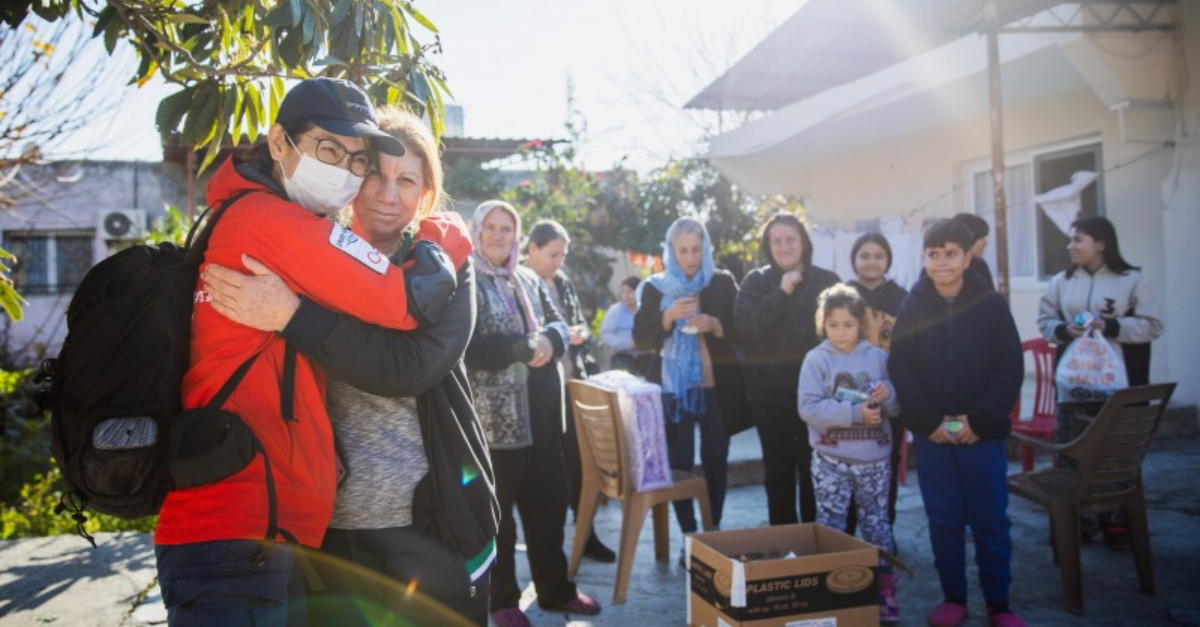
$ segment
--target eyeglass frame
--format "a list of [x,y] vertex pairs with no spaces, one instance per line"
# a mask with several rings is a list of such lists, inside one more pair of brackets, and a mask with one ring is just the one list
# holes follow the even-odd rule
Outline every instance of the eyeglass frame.
[[[376,152],[369,148],[359,151],[352,152],[335,139],[329,138],[317,137],[304,133],[299,138],[308,137],[316,142],[314,158],[323,163],[343,168],[342,163],[349,157],[348,165],[344,168],[356,176],[365,178],[379,171],[374,156]],[[321,156],[322,143],[333,144],[335,152],[341,152],[341,156],[335,161],[328,161]],[[366,163],[364,172],[356,172],[353,166],[355,157],[363,156],[365,160],[358,163]],[[285,136],[294,149],[299,150],[296,140],[292,138],[291,134],[285,132]]]

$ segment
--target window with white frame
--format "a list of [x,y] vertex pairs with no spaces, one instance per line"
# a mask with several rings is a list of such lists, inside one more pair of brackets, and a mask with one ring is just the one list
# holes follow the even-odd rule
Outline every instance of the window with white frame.
[[93,263],[93,248],[94,234],[91,230],[67,231],[5,231],[4,236],[4,248],[16,256],[17,260],[11,273],[16,288],[23,296],[65,294],[73,292]]
[[[1065,148],[1031,153],[1015,159],[1010,157],[1006,169],[1005,186],[1008,233],[1009,277],[1014,282],[1042,282],[1068,267],[1069,259],[1066,249],[1068,237],[1059,230],[1032,201],[1033,196],[1070,183],[1072,174],[1079,171],[1099,172],[1101,176],[1082,193],[1080,217],[1103,215],[1101,146],[1098,142]],[[991,169],[975,171],[972,175],[973,202],[975,213],[986,220],[993,229],[992,244],[994,244],[995,212]],[[987,263],[995,272],[996,264],[995,245],[989,245],[985,254]]]

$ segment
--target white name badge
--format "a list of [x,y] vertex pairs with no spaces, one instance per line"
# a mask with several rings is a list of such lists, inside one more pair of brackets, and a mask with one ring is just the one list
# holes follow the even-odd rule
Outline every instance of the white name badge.
[[335,224],[330,234],[329,243],[333,246],[380,274],[385,274],[390,264],[388,258],[362,238],[344,227]]

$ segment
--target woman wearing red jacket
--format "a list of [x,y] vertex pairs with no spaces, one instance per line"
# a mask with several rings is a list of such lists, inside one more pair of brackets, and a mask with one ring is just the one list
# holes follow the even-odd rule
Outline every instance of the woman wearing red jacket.
[[[155,538],[159,576],[170,625],[201,624],[246,625],[291,619],[293,625],[304,621],[300,612],[289,615],[288,599],[303,594],[302,582],[291,549],[277,540],[318,548],[332,515],[337,476],[332,431],[323,400],[324,375],[276,334],[237,324],[216,312],[202,286],[196,294],[191,343],[191,365],[182,384],[184,409],[206,407],[239,370],[244,375],[220,408],[238,417],[254,436],[255,452],[247,465],[216,481],[171,491],[160,512]],[[349,82],[319,77],[301,82],[285,98],[265,143],[224,163],[208,184],[209,205],[217,206],[236,196],[213,231],[202,271],[211,263],[241,269],[243,254],[252,256],[276,272],[294,291],[318,304],[387,328],[412,329],[418,326],[406,300],[404,275],[361,238],[324,218],[350,201],[374,165],[367,146],[398,156],[404,153],[403,145],[377,127],[374,111],[364,93]],[[417,237],[438,239],[459,265],[469,249],[444,222],[429,221]]]

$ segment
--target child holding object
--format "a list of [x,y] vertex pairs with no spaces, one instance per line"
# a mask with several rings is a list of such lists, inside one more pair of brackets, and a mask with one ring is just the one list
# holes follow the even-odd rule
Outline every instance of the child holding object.
[[[798,396],[798,414],[808,425],[809,440],[813,449],[812,470],[817,506],[817,522],[835,529],[844,529],[852,497],[855,504],[863,538],[883,550],[894,552],[888,508],[893,430],[889,419],[899,415],[899,407],[895,394],[887,380],[887,354],[866,340],[866,303],[854,288],[838,284],[821,292],[817,312],[817,329],[826,339],[807,355],[800,370]],[[890,564],[880,561],[880,619],[883,624],[896,624],[899,620],[899,610],[895,596],[895,577]]]
[[932,627],[957,627],[968,617],[965,529],[969,524],[990,626],[995,627],[1025,627],[1026,623],[1009,609],[1012,545],[1007,507],[1005,444],[1011,427],[1008,415],[1019,396],[1025,370],[1019,336],[1007,303],[978,274],[968,271],[973,236],[967,228],[951,219],[934,220],[924,234],[924,275],[918,280],[897,315],[888,364],[901,404],[903,424],[913,432],[920,488],[929,522],[929,534],[944,598],[927,619]]

